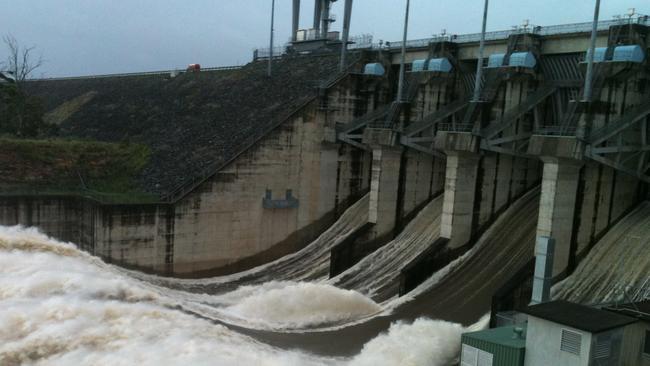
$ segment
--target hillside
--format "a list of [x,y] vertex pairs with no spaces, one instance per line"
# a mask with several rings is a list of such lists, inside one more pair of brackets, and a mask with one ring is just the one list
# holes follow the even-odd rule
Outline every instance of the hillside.
[[168,193],[207,170],[215,169],[235,156],[249,144],[264,134],[290,111],[316,95],[315,85],[335,74],[338,61],[337,55],[284,57],[274,62],[274,74],[271,79],[266,76],[267,62],[253,62],[238,70],[192,73],[185,73],[173,78],[163,75],[85,79],[38,81],[30,84],[30,92],[43,98],[47,112],[45,119],[59,125],[63,137],[112,142],[128,142],[146,145],[152,150],[150,158],[136,179],[139,190],[159,195]]
[[0,190],[5,194],[43,193],[48,194],[71,194],[88,196],[101,201],[110,202],[155,201],[155,197],[139,191],[136,179],[149,160],[150,152],[148,147],[136,144],[65,140],[36,140],[5,138],[0,138]]

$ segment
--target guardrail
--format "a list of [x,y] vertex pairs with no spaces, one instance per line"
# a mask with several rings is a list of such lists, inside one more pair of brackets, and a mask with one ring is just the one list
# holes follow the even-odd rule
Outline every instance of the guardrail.
[[[253,52],[253,61],[264,59],[268,59],[271,55],[270,48],[263,48],[259,49],[255,49]],[[273,57],[275,58],[280,57],[287,53],[288,46],[290,45],[286,44],[282,46],[278,46],[273,48]]]
[[[89,79],[108,78],[125,77],[144,76],[165,75],[169,75],[176,72],[178,74],[188,72],[186,69],[174,69],[172,70],[165,70],[141,72],[124,73],[108,74],[92,75],[80,76],[58,77],[44,78],[30,79],[30,81],[53,81],[68,80]],[[224,66],[201,68],[200,71],[203,72],[215,71],[234,70],[240,69],[244,66],[238,65],[236,66]]]
[[[526,28],[519,28],[510,30],[486,32],[485,36],[486,41],[503,40],[514,34],[534,34],[544,36],[591,32],[593,22],[571,23],[570,24],[546,26],[537,26]],[[480,41],[481,37],[481,33],[472,33],[474,34],[452,35],[447,35],[407,41],[406,48],[413,48],[426,47],[429,43],[434,42],[450,41],[457,43],[476,43]],[[623,19],[600,21],[598,24],[598,30],[603,31],[608,30],[610,26],[632,23],[646,25],[650,26],[650,17],[645,16],[628,20]],[[402,42],[398,41],[396,42],[387,42],[382,45],[375,43],[371,48],[397,49],[401,48]]]
[[[373,48],[373,36],[369,34],[361,34],[363,35],[354,36],[349,38],[348,50],[365,49]],[[253,60],[256,61],[262,59],[268,59],[270,56],[270,48],[257,48],[253,50]],[[273,48],[273,58],[280,57],[286,54],[291,46],[291,41],[282,46],[278,46]],[[317,38],[312,39],[307,40],[317,40]]]

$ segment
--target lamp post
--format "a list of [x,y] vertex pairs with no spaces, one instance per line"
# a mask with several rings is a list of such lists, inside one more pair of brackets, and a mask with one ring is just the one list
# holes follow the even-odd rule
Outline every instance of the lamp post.
[[593,68],[597,36],[600,5],[600,0],[596,0],[592,30],[589,51],[587,55],[587,69],[586,73],[584,89],[583,102],[591,102],[593,89],[592,90],[593,78]]
[[274,16],[275,0],[272,0],[271,16],[270,37],[270,44],[269,53],[268,68],[267,73],[270,78],[272,74],[272,72],[273,47],[274,25]]
[[485,44],[485,37],[487,20],[488,12],[488,4],[489,0],[485,0],[484,7],[482,27],[481,37],[480,41],[478,61],[476,75],[475,85],[474,89],[473,102],[479,102],[480,100],[482,81],[483,64]]
[[405,72],[405,64],[406,46],[409,14],[410,0],[406,0],[406,5],[404,25],[402,44],[401,51],[401,59],[399,75],[398,87],[397,102],[402,102],[403,98],[403,92]]
[[347,66],[346,61],[347,45],[349,37],[349,32],[351,17],[352,6],[353,0],[346,0],[345,5],[343,25],[343,29],[341,50],[340,65],[340,71],[343,72]]

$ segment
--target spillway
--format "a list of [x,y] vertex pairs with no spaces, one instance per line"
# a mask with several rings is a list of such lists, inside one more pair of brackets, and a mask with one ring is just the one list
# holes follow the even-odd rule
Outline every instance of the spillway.
[[230,275],[197,280],[166,278],[148,275],[132,271],[127,271],[133,276],[154,284],[191,292],[202,293],[218,294],[234,290],[241,286],[257,285],[271,281],[313,281],[327,278],[329,271],[330,250],[368,222],[368,213],[369,195],[367,194],[351,206],[340,216],[336,222],[311,243],[299,251],[281,258],[275,261],[241,272]]
[[[390,365],[395,356],[413,359],[414,364],[444,365],[452,362],[458,351],[460,333],[467,330],[457,323],[471,324],[487,313],[493,292],[515,271],[532,257],[536,217],[539,194],[536,189],[518,200],[495,221],[470,251],[413,291],[413,295],[386,312],[362,322],[327,329],[295,331],[280,331],[249,328],[224,322],[200,302],[215,296],[187,294],[126,276],[123,270],[106,264],[68,244],[54,243],[42,235],[20,229],[0,230],[0,258],[3,264],[1,307],[9,316],[0,331],[0,357],[13,362],[48,360],[79,363],[80,354],[90,353],[88,360],[100,362],[118,357],[124,359],[140,359],[134,352],[140,352],[151,344],[167,344],[163,358],[178,360],[183,356],[199,363],[208,356],[224,365],[233,365],[242,360],[261,364],[306,365],[346,364],[351,365]],[[347,311],[356,311],[358,317],[373,310],[372,299],[364,300],[357,295],[343,293],[333,287],[321,298],[309,294],[312,286],[321,286],[315,283],[304,287],[283,288],[277,293],[268,292],[236,304],[235,310],[271,321],[286,322],[315,322],[310,316],[326,315],[345,318]],[[417,224],[436,216],[438,204],[434,201],[420,213],[406,232],[421,233],[436,226]],[[290,310],[268,314],[268,304],[295,303],[299,299],[312,308],[313,314]],[[39,319],[35,327],[25,328],[25,319],[44,312],[41,303],[51,308],[52,319]],[[60,328],[63,319],[68,319],[86,331]],[[364,200],[345,214],[367,212]],[[428,334],[434,344],[416,345],[422,334]],[[52,329],[59,335],[55,345],[47,335]],[[127,340],[133,347],[111,340],[112,336]],[[184,353],[179,347],[190,347],[198,344],[197,350]],[[108,333],[100,343],[94,341],[93,335]],[[372,270],[355,269],[369,277],[373,276]],[[213,349],[229,350],[222,354],[214,354]],[[35,348],[43,350],[36,354],[26,351]],[[391,354],[382,354],[390,346]],[[437,235],[431,229],[427,235]],[[314,272],[304,272],[307,278]]]
[[348,270],[333,278],[328,282],[338,287],[356,290],[378,301],[386,301],[396,296],[398,292],[400,271],[409,263],[432,244],[440,235],[440,219],[442,208],[443,196],[438,196],[425,206],[416,216],[392,241],[366,257]]
[[650,257],[647,252],[650,245],[650,202],[644,202],[613,226],[597,243],[588,255],[579,265],[570,277],[553,287],[553,297],[579,303],[594,304],[608,303],[618,301],[640,301],[644,295],[650,295]]
[[231,328],[279,348],[304,350],[312,353],[324,355],[348,356],[356,354],[363,348],[364,344],[381,332],[388,330],[393,323],[398,322],[410,323],[421,317],[426,317],[465,324],[472,324],[489,311],[493,294],[497,289],[534,256],[534,246],[539,199],[539,188],[535,188],[514,202],[484,233],[472,249],[460,258],[450,264],[409,294],[409,301],[400,299],[397,305],[388,312],[364,322],[334,329],[285,333],[231,326]]

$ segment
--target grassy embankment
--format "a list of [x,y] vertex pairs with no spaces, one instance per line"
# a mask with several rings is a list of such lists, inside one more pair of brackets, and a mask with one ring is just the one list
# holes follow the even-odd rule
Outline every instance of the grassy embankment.
[[107,203],[144,203],[157,201],[157,197],[143,192],[137,188],[136,178],[149,159],[151,150],[145,145],[126,143],[109,143],[93,141],[57,139],[38,140],[20,139],[8,137],[0,137],[0,195],[70,195],[83,196]]

